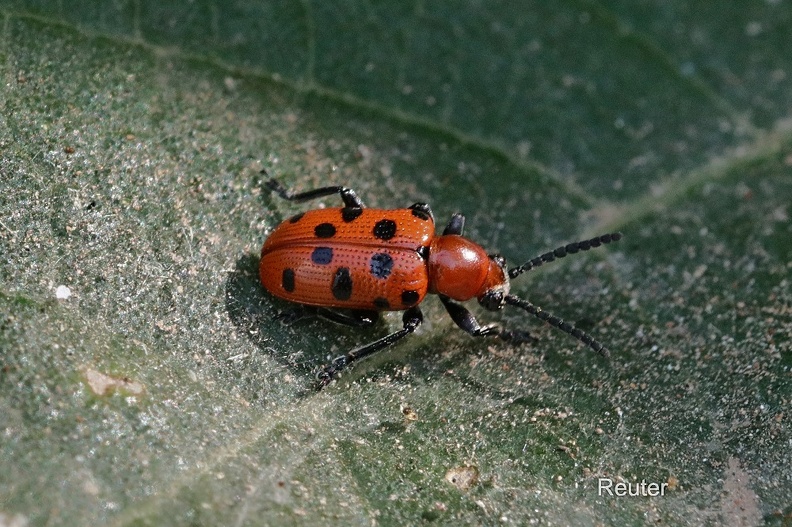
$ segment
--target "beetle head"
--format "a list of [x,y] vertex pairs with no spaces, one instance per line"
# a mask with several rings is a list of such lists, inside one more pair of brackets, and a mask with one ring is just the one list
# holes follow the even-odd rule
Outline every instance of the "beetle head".
[[499,254],[492,254],[487,256],[489,257],[489,268],[482,294],[477,297],[480,304],[488,310],[495,311],[502,309],[505,304],[505,299],[509,292],[509,288],[510,284],[505,259]]

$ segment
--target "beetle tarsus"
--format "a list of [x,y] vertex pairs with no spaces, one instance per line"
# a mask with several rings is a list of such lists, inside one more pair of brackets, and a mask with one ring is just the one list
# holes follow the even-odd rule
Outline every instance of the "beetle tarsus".
[[537,339],[531,335],[528,331],[520,330],[502,330],[498,336],[503,340],[512,344],[517,345],[528,343],[532,343],[537,342]]
[[345,369],[348,364],[348,355],[342,355],[337,357],[328,365],[322,368],[316,375],[316,379],[318,382],[320,389],[328,384],[337,377],[339,373]]

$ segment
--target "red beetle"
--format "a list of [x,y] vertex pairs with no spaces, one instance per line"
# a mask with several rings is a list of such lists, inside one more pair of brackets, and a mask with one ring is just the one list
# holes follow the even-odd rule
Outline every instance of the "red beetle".
[[481,246],[463,237],[464,215],[454,214],[441,235],[435,235],[434,219],[429,205],[420,202],[403,209],[367,209],[352,189],[339,186],[325,187],[297,194],[289,193],[277,180],[269,179],[265,186],[285,199],[300,202],[339,193],[344,207],[310,210],[293,216],[277,226],[263,245],[259,269],[262,284],[273,295],[301,305],[295,309],[278,316],[288,323],[307,315],[319,315],[340,323],[357,326],[372,325],[381,311],[405,311],[402,329],[336,358],[318,373],[317,379],[324,386],[351,363],[389,346],[414,331],[424,319],[418,305],[428,293],[437,294],[454,322],[472,336],[496,336],[507,341],[523,342],[531,339],[527,332],[507,330],[496,324],[481,326],[470,311],[458,303],[475,298],[488,310],[497,311],[507,304],[518,307],[576,338],[606,357],[609,351],[591,336],[525,300],[509,294],[509,279],[557,258],[619,240],[622,233],[608,234],[562,246],[507,271],[504,258],[499,255],[488,255]]

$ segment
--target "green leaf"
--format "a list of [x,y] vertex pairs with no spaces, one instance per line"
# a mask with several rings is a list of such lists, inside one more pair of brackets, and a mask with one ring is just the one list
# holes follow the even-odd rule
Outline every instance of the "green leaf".
[[[790,291],[792,174],[790,5],[777,1],[754,1],[734,6],[687,2],[447,3],[267,3],[255,5],[137,2],[1,2],[0,156],[0,524],[62,525],[485,524],[719,524],[781,524],[789,517],[792,369]],[[355,331],[313,319],[285,327],[272,317],[288,307],[259,286],[257,266],[261,243],[279,221],[305,208],[269,195],[258,172],[264,168],[290,188],[305,190],[331,184],[353,187],[368,206],[396,208],[422,200],[431,204],[440,227],[456,210],[466,213],[466,235],[515,265],[572,240],[621,229],[623,241],[547,265],[512,282],[512,292],[572,322],[609,346],[613,356],[605,361],[568,336],[516,311],[491,314],[471,305],[480,320],[531,331],[538,341],[520,346],[469,337],[455,327],[434,297],[422,304],[426,322],[414,336],[360,364],[320,393],[312,389],[312,373],[330,358],[400,328],[400,313],[387,314],[374,329]],[[600,481],[667,484],[663,497],[601,496]]]

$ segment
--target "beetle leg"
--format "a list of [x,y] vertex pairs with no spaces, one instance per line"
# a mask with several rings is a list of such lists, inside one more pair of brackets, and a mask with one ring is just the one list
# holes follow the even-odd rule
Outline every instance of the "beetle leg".
[[376,323],[379,318],[379,312],[374,310],[340,310],[304,305],[301,304],[280,312],[273,317],[286,325],[290,325],[301,320],[312,317],[320,317],[335,323],[352,327],[369,327]]
[[290,325],[300,320],[316,316],[317,312],[316,308],[310,306],[298,304],[298,305],[277,313],[273,318],[280,321],[285,325]]
[[[280,182],[273,178],[266,181],[265,184],[266,188],[277,193],[281,198],[292,201],[302,202],[335,194],[339,194],[346,208],[361,209],[365,206],[353,190],[342,186],[329,186],[294,194],[287,190]],[[266,171],[262,170],[262,174],[267,175]]]
[[339,310],[323,308],[319,308],[316,313],[324,319],[347,326],[354,327],[367,327],[371,326],[377,322],[379,318],[379,312],[374,310]]
[[444,295],[440,295],[440,299],[454,322],[462,329],[473,336],[479,336],[498,335],[501,330],[500,326],[496,324],[490,324],[485,326],[481,326],[470,311],[460,304],[454,302]]
[[462,235],[464,230],[465,218],[461,213],[454,213],[448,223],[443,232],[443,235]]
[[337,357],[328,365],[324,367],[318,372],[316,377],[320,388],[326,385],[351,364],[391,345],[400,340],[409,334],[413,333],[423,321],[423,315],[418,307],[413,307],[404,312],[403,319],[403,328],[382,338],[371,343],[355,349],[344,355]]
[[414,215],[424,220],[429,220],[431,219],[434,223],[434,216],[432,211],[429,205],[425,203],[415,203],[408,208],[412,210]]
[[536,340],[527,331],[515,330],[506,330],[497,324],[490,324],[482,327],[471,312],[463,306],[449,299],[447,296],[439,295],[442,302],[453,321],[470,335],[475,337],[486,336],[496,336],[507,342],[512,342],[516,344],[527,342],[532,342]]

